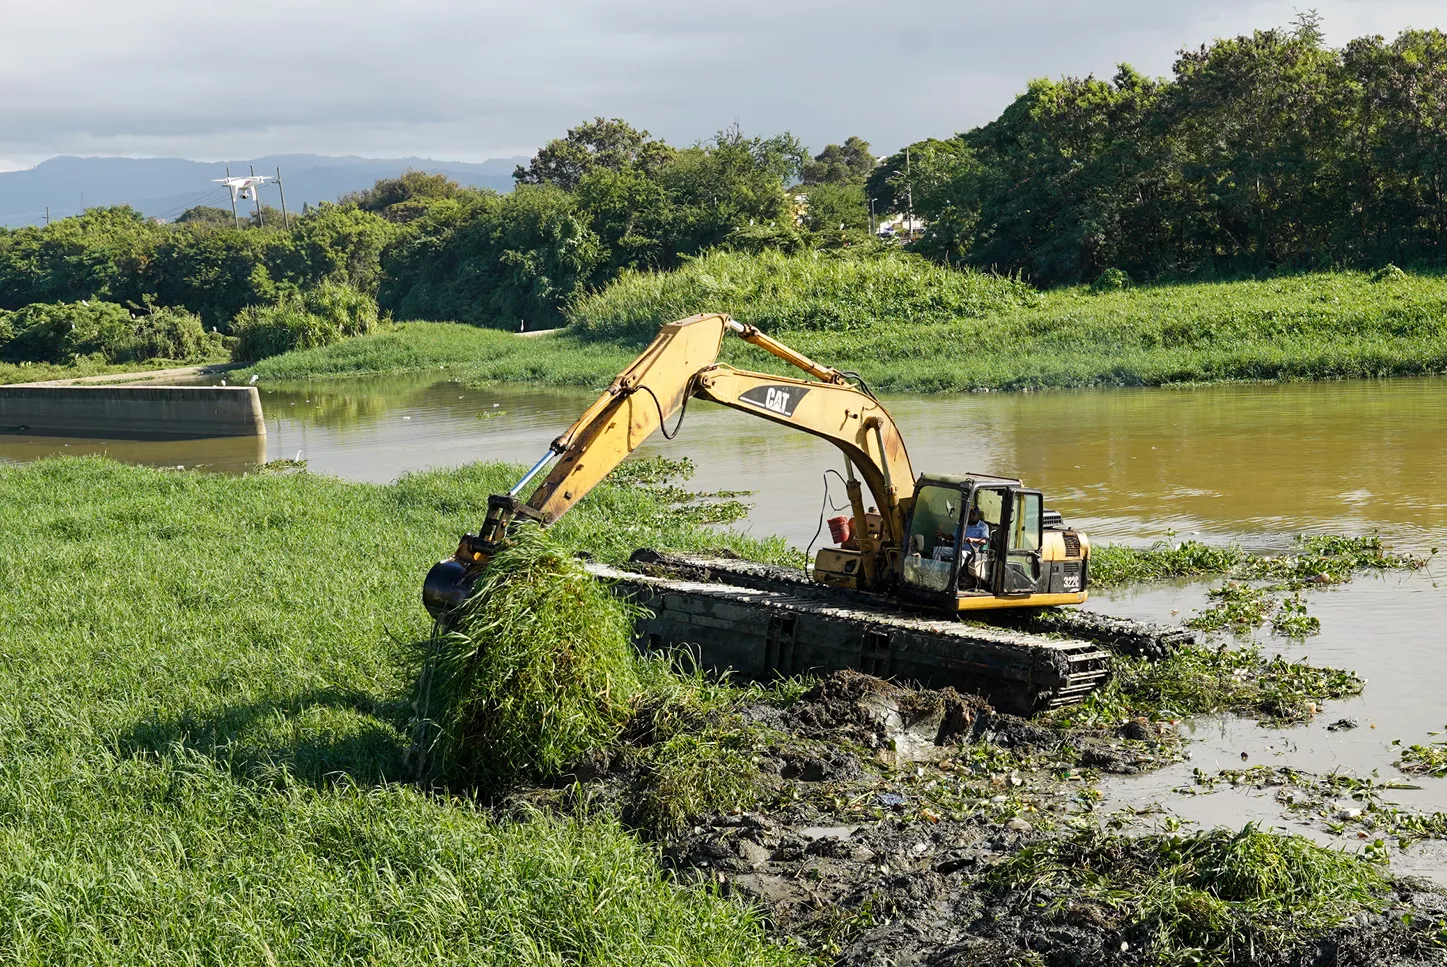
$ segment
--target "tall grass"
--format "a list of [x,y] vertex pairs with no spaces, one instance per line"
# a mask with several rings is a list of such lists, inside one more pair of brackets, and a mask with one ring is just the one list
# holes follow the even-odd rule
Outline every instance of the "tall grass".
[[[1034,294],[1012,281],[933,266],[900,256],[872,261],[803,256],[726,254],[708,255],[671,274],[627,276],[571,308],[572,328],[564,334],[527,339],[442,324],[409,324],[396,332],[266,361],[258,369],[263,375],[297,377],[447,366],[450,374],[470,381],[513,380],[605,386],[665,321],[704,311],[729,311],[827,364],[858,371],[878,390],[920,392],[1277,380],[1361,378],[1447,373],[1447,277],[1322,272],[1267,280],[1176,284],[1099,292],[1083,287]],[[778,362],[758,351],[729,339],[723,358],[740,366],[783,371]]]
[[954,322],[1037,305],[1041,297],[1026,284],[972,271],[950,270],[914,255],[893,251],[854,255],[847,250],[786,254],[772,250],[754,254],[718,250],[693,259],[677,271],[662,273],[627,272],[601,292],[583,300],[568,313],[574,327],[585,333],[610,336],[652,336],[662,324],[700,312],[724,312],[773,332],[866,332]]
[[[423,574],[485,510],[486,495],[512,482],[519,469],[495,464],[413,475],[385,488],[302,475],[233,477],[143,469],[90,458],[0,467],[0,575],[0,848],[0,957],[9,962],[43,964],[780,964],[796,960],[765,942],[762,925],[737,904],[673,885],[649,851],[607,819],[497,821],[465,802],[431,796],[402,781],[417,643],[429,633],[418,591]],[[647,488],[607,486],[597,490],[552,531],[563,544],[616,559],[641,544],[727,545],[768,557],[774,546],[692,528]]]
[[353,338],[325,347],[288,353],[262,360],[244,371],[270,379],[311,379],[429,371],[466,381],[481,382],[492,380],[532,381],[561,385],[604,386],[635,357],[637,350],[631,343],[592,342],[564,334],[522,338],[510,333],[453,323],[406,322],[387,332]]

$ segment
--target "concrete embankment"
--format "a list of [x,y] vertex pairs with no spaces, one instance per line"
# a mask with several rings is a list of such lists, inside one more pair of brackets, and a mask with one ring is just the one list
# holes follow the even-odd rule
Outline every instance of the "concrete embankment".
[[134,438],[197,438],[265,435],[265,426],[259,395],[255,387],[139,387],[30,385],[26,386],[0,386],[0,433],[31,433],[59,436]]

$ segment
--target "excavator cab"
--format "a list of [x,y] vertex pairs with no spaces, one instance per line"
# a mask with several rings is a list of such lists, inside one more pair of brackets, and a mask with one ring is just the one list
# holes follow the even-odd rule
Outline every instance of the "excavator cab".
[[941,610],[967,611],[1013,607],[1035,607],[1083,603],[1087,595],[1089,545],[1085,535],[1065,526],[1058,515],[1044,510],[1042,492],[1025,487],[1016,479],[977,474],[968,476],[921,476],[917,482],[901,560],[899,587],[900,597]]

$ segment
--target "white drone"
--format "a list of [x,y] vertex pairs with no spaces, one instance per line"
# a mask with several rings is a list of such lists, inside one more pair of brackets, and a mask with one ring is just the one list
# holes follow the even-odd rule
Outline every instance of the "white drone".
[[273,179],[268,176],[249,175],[249,176],[228,177],[221,179],[214,179],[215,182],[225,185],[230,190],[233,206],[238,199],[245,200],[253,200],[257,198],[257,189],[266,182]]

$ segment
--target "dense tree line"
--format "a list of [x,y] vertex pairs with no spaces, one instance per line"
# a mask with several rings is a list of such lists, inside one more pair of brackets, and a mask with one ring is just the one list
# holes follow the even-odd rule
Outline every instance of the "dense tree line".
[[[795,250],[865,242],[871,211],[914,211],[929,223],[915,249],[942,261],[1016,274],[1038,284],[1224,276],[1335,266],[1441,264],[1447,256],[1447,33],[1409,30],[1390,42],[1376,36],[1328,49],[1315,14],[1305,14],[1291,30],[1266,30],[1181,52],[1170,79],[1150,79],[1123,65],[1109,82],[1091,77],[1035,81],[993,122],[951,138],[921,141],[877,164],[867,143],[853,137],[811,155],[791,134],[750,138],[734,127],[692,147],[675,147],[618,119],[593,119],[549,143],[515,173],[516,187],[508,194],[462,188],[441,175],[410,172],[293,218],[289,230],[271,213],[240,228],[223,209],[199,207],[164,225],[126,208],[96,209],[48,226],[0,232],[0,310],[101,300],[145,316],[154,305],[184,309],[223,334],[250,308],[284,307],[270,332],[301,331],[324,316],[303,307],[322,285],[360,293],[399,318],[449,319],[512,329],[558,326],[565,307],[630,270],[668,270],[711,248]],[[280,345],[282,335],[248,342]],[[351,315],[353,329],[373,324]]]
[[874,162],[866,144],[855,139],[812,158],[791,135],[755,139],[731,128],[702,144],[677,149],[617,119],[598,118],[549,143],[516,175],[517,187],[506,195],[462,188],[440,175],[412,171],[303,214],[285,231],[278,213],[237,229],[228,211],[198,206],[168,225],[148,220],[130,208],[95,209],[49,226],[0,232],[0,309],[101,299],[122,306],[160,305],[184,307],[224,333],[247,307],[291,305],[322,284],[342,284],[376,298],[382,309],[407,318],[449,319],[510,328],[556,326],[569,299],[610,282],[623,270],[675,268],[683,257],[725,244],[786,246],[808,244],[810,220],[789,188],[802,180],[822,193],[846,180],[862,201],[862,180]]
[[993,122],[950,139],[922,141],[886,159],[869,177],[868,192],[896,211],[910,206],[931,224],[918,248],[936,257],[1023,275],[1040,284],[1091,281],[1112,267],[1139,280],[1377,264],[1442,264],[1447,233],[1447,35],[1437,30],[1404,32],[1392,42],[1368,36],[1337,50],[1324,47],[1318,18],[1307,13],[1292,30],[1268,30],[1180,52],[1171,80],[1148,79],[1124,65],[1109,82],[1092,78],[1035,82]]

